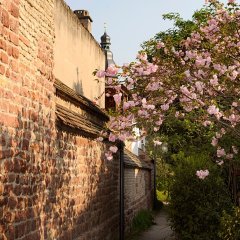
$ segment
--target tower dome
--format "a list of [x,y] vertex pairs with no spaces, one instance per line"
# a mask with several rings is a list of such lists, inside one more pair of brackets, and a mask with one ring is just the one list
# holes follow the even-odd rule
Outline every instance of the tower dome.
[[105,31],[101,38],[101,47],[104,51],[105,53],[105,57],[106,61],[105,68],[107,69],[110,65],[115,64],[114,60],[113,59],[113,54],[110,49],[111,42],[111,38],[110,37],[107,33],[106,30],[106,25],[105,27]]
[[106,50],[109,50],[110,48],[111,43],[111,39],[110,36],[105,32],[107,31],[105,31],[101,38],[101,47]]

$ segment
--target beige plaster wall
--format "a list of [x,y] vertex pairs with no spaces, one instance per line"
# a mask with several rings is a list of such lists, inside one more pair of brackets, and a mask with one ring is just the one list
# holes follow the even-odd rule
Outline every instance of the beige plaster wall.
[[99,82],[97,82],[92,74],[95,69],[104,69],[105,65],[105,55],[98,43],[88,31],[84,28],[75,15],[63,0],[55,0],[55,10],[54,14],[55,34],[54,59],[54,73],[55,77],[62,81],[71,88],[75,90],[79,93],[93,101],[102,94],[101,100],[96,101],[98,105],[103,108],[105,107],[105,102],[104,95],[105,87],[104,78]]

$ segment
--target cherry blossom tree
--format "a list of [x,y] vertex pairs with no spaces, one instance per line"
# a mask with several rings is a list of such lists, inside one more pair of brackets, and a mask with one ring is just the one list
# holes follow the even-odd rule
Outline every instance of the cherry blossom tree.
[[[194,115],[194,120],[205,127],[216,129],[215,134],[212,139],[212,144],[216,149],[217,163],[221,164],[237,157],[240,133],[239,125],[240,121],[240,83],[239,79],[240,71],[240,14],[239,5],[234,0],[229,0],[227,6],[215,0],[210,0],[204,11],[204,19],[196,18],[191,26],[191,31],[182,36],[178,42],[166,38],[162,40],[151,40],[151,56],[142,50],[138,55],[136,61],[121,67],[111,66],[105,71],[100,70],[96,73],[98,77],[107,76],[107,83],[109,88],[115,89],[113,97],[118,108],[113,113],[107,126],[111,131],[110,136],[103,132],[103,137],[108,137],[109,141],[114,143],[118,140],[125,141],[133,138],[135,127],[139,128],[141,137],[158,132],[163,122],[170,118],[186,118],[189,114]],[[129,101],[124,100],[121,91],[121,84],[129,90]],[[116,153],[116,148],[111,147],[106,154],[107,158],[111,159],[112,153]],[[124,111],[118,111],[120,107]]]

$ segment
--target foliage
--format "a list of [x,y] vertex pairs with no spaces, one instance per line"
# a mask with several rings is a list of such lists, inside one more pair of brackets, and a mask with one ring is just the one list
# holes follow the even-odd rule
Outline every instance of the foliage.
[[166,191],[161,191],[157,190],[157,199],[162,202],[167,202],[169,199],[168,192]]
[[136,233],[137,233],[144,230],[148,229],[149,227],[153,225],[153,219],[154,219],[152,214],[153,213],[148,210],[142,210],[138,212],[138,213],[133,219],[131,228],[131,232]]
[[222,240],[236,240],[240,239],[240,208],[234,208],[234,210],[232,214],[230,214],[226,213],[225,211],[221,221],[221,227],[220,236]]
[[[205,153],[204,153],[189,157],[185,157],[183,153],[178,155],[178,164],[175,170],[174,183],[171,188],[170,217],[172,225],[181,240],[215,240],[220,239],[217,237],[218,233],[223,210],[228,212],[231,207],[231,200],[224,182],[220,174],[219,167],[209,161],[209,156]],[[210,175],[204,180],[196,178],[196,170],[206,168],[210,170]]]
[[[237,160],[238,149],[235,143],[239,144],[240,130],[239,126],[240,120],[240,83],[239,79],[240,65],[239,59],[240,55],[239,29],[240,25],[240,13],[239,6],[234,0],[230,0],[226,6],[216,0],[208,0],[209,4],[195,14],[192,20],[187,21],[183,20],[176,14],[165,15],[166,18],[174,20],[175,28],[159,35],[151,41],[148,49],[139,53],[137,61],[121,67],[111,66],[105,71],[99,71],[95,74],[99,77],[107,76],[107,85],[115,90],[105,94],[113,95],[117,108],[113,114],[107,126],[112,132],[103,133],[103,138],[108,137],[109,141],[114,143],[118,140],[124,141],[132,139],[134,134],[136,138],[152,135],[160,130],[164,122],[174,119],[184,119],[183,124],[187,124],[199,126],[201,125],[210,130],[215,130],[212,139],[212,144],[215,148],[215,156],[220,163],[232,160]],[[121,83],[129,92],[128,98],[123,96]],[[111,161],[113,153],[110,149],[106,156]],[[225,137],[231,141],[221,141]],[[136,128],[140,129],[136,135]],[[149,56],[145,53],[150,51]],[[197,133],[195,126],[194,134]],[[200,142],[202,138],[196,139]]]

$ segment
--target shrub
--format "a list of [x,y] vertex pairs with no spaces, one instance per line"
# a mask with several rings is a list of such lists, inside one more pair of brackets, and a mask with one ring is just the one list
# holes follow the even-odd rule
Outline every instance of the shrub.
[[157,190],[157,199],[162,202],[167,202],[169,200],[168,193],[167,191],[161,191]]
[[232,214],[230,214],[226,213],[225,211],[221,221],[220,238],[223,240],[239,240],[240,238],[240,208],[235,208]]
[[[232,205],[230,197],[226,186],[220,174],[219,166],[212,163],[211,162],[206,154],[200,154],[198,155],[185,158],[184,156],[179,156],[177,165],[175,172],[174,180],[170,190],[171,197],[170,204],[170,218],[173,229],[175,230],[181,240],[216,240],[220,239],[218,236],[220,225],[220,220],[224,210],[228,212]],[[208,177],[202,180],[197,177],[195,172],[200,169],[208,169],[210,173]]]
[[144,230],[145,230],[150,227],[153,223],[153,216],[151,212],[147,210],[141,210],[134,218],[132,224],[132,231],[134,232],[138,232]]

